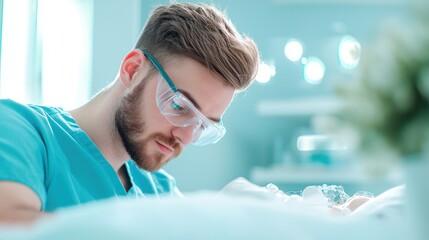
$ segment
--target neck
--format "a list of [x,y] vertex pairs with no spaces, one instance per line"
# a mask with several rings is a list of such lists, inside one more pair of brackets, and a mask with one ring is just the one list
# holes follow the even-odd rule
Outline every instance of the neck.
[[121,167],[129,158],[129,156],[124,148],[114,122],[116,109],[119,105],[122,95],[124,86],[120,84],[120,81],[116,81],[97,94],[92,100],[80,107],[69,112],[82,129],[88,135],[98,148],[107,161],[112,165],[117,173]]

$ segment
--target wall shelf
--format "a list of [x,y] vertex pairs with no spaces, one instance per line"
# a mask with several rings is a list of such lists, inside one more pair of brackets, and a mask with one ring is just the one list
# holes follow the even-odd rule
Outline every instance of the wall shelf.
[[[271,182],[279,184],[300,184],[304,183],[315,184],[329,183],[336,184],[356,184],[369,182],[373,180],[366,174],[364,172],[362,168],[356,166],[340,167],[331,167],[316,165],[318,166],[284,166],[278,165],[280,166],[266,167],[268,168],[260,167],[256,167],[251,170],[250,177],[251,181],[257,184],[266,184]],[[399,171],[392,171],[392,173],[383,180],[390,182],[395,182],[400,183],[403,177]]]
[[258,103],[257,108],[257,113],[262,116],[308,116],[320,114],[325,114],[338,112],[342,108],[343,104],[341,102],[337,97],[327,96],[320,97],[312,97],[300,98],[289,100],[265,100]]

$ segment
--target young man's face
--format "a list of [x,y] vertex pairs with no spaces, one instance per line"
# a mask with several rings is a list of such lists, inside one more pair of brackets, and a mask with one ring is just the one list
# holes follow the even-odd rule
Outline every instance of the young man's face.
[[[192,140],[194,126],[180,127],[172,125],[161,113],[156,103],[158,81],[166,81],[160,78],[160,74],[157,71],[151,78],[144,78],[140,75],[141,80],[137,85],[122,101],[120,106],[117,110],[115,120],[117,129],[120,134],[123,144],[131,158],[136,162],[139,167],[149,171],[153,171],[157,170],[170,160],[178,155],[186,145],[190,144]],[[228,107],[233,98],[235,91],[233,88],[225,86],[222,81],[212,74],[204,66],[189,58],[181,58],[173,59],[168,66],[163,67],[181,93],[191,100],[204,116],[213,120],[219,120]]]

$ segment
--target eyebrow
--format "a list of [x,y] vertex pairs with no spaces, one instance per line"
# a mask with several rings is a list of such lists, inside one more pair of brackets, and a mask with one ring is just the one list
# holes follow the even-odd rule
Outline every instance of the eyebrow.
[[[194,99],[191,94],[186,91],[182,89],[178,89],[178,91],[187,97],[194,105],[199,111],[201,111],[201,107],[200,106]],[[217,123],[219,123],[222,121],[218,118],[207,118]]]

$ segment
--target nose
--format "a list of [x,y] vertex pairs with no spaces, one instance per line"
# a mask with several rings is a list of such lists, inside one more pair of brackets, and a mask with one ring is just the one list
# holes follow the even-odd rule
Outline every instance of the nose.
[[185,145],[187,145],[191,143],[193,139],[193,137],[195,125],[189,125],[191,126],[183,127],[177,127],[175,126],[172,131],[172,135],[181,143]]

